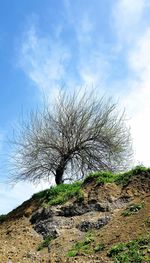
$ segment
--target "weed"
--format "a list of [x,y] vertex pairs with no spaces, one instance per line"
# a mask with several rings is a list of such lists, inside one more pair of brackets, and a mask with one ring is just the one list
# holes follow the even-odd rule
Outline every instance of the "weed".
[[44,248],[48,247],[50,244],[50,242],[55,238],[53,238],[49,236],[47,236],[39,245],[37,249],[37,251],[40,251]]
[[96,244],[94,236],[94,234],[90,231],[86,233],[84,240],[80,241],[81,242],[76,242],[73,246],[69,251],[67,254],[68,257],[74,257],[78,255],[86,255],[88,254],[95,253],[103,251],[105,247],[103,243]]
[[70,251],[66,254],[70,257],[73,257],[79,255],[86,254],[90,254],[92,251],[92,243],[94,243],[94,238],[92,233],[91,232],[87,232],[84,240],[82,241],[76,242],[73,246],[71,250],[68,250]]
[[142,209],[144,206],[143,202],[142,204],[130,204],[122,213],[123,216],[128,216],[138,213],[140,209]]
[[101,243],[99,244],[94,247],[94,251],[96,252],[100,252],[104,250],[105,246],[103,243]]

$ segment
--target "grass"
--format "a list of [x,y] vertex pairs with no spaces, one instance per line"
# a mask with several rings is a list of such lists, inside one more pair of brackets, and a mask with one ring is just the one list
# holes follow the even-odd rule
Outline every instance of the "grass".
[[33,195],[33,197],[39,199],[43,199],[44,202],[48,204],[53,206],[56,205],[63,204],[69,200],[71,198],[76,197],[78,201],[83,199],[83,193],[81,189],[81,183],[79,182],[75,182],[77,183],[68,184],[64,184],[58,185],[54,187],[51,187],[51,188]]
[[99,244],[94,247],[94,251],[96,252],[100,252],[104,250],[105,246],[103,243],[101,243]]
[[140,238],[126,243],[120,243],[112,247],[108,253],[108,256],[113,258],[115,263],[135,263],[150,262],[150,234],[149,236]]
[[141,210],[144,206],[143,202],[142,204],[130,204],[122,213],[123,216],[128,216],[138,213],[140,209]]
[[100,183],[98,182],[105,183],[110,183],[114,182],[118,175],[111,173],[113,172],[105,171],[98,171],[100,172],[95,172],[91,173],[85,178],[83,183],[88,183],[94,180],[97,182],[95,183]]
[[116,183],[124,186],[127,185],[131,178],[137,175],[139,175],[145,173],[150,173],[150,168],[147,168],[143,166],[137,166],[131,170],[130,171],[119,174],[118,175],[115,180]]
[[80,201],[84,199],[84,196],[81,188],[85,183],[89,183],[93,181],[93,179],[97,183],[114,183],[125,186],[124,185],[128,184],[129,181],[131,177],[147,172],[150,173],[150,168],[146,168],[142,166],[138,166],[133,169],[127,172],[116,174],[113,173],[108,171],[95,172],[91,173],[87,176],[85,178],[83,182],[77,182],[70,184],[63,184],[52,187],[49,189],[40,192],[33,195],[33,198],[35,198],[43,200],[45,204],[48,204],[53,206],[56,205],[63,204],[75,196],[77,200]]
[[2,223],[7,219],[7,215],[6,214],[2,214],[1,216],[0,214],[0,223]]
[[94,253],[100,252],[105,248],[104,244],[101,243],[97,244],[95,243],[94,234],[91,232],[87,232],[85,236],[84,240],[80,241],[75,243],[72,248],[68,251],[67,256],[69,257],[73,257],[81,255],[86,255]]
[[39,245],[37,249],[37,251],[40,251],[45,248],[49,246],[51,241],[54,239],[55,238],[53,238],[49,236],[47,236]]
[[113,173],[108,171],[96,172],[91,173],[86,177],[85,178],[83,184],[86,183],[90,182],[94,180],[98,183],[100,182],[103,183],[113,183],[113,182],[117,184],[122,185],[124,186],[128,184],[129,180],[134,176],[147,172],[150,173],[150,168],[148,168],[141,166],[137,166],[131,170],[127,172],[116,174]]

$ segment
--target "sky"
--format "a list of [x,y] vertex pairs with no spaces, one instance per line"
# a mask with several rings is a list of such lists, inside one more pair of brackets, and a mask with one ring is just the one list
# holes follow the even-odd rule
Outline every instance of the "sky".
[[135,164],[142,164],[146,166],[150,166],[150,159],[149,155],[150,143],[149,135],[150,133],[150,122],[149,122],[150,110],[150,0],[43,0],[1,0],[0,17],[0,214],[6,213],[17,206],[23,201],[30,197],[33,193],[50,186],[44,182],[37,186],[27,183],[19,183],[13,187],[8,182],[8,156],[11,151],[8,139],[13,135],[13,129],[23,114],[39,107],[42,103],[43,94],[52,100],[57,95],[60,88],[68,90],[84,89],[89,90],[93,87],[96,88],[99,95],[111,96],[119,103],[119,107],[126,110],[127,122],[131,129],[133,144]]

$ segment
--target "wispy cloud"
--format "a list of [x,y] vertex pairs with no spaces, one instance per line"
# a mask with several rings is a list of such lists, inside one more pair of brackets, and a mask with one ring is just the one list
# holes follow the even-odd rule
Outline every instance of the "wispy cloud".
[[38,33],[37,26],[31,19],[30,25],[28,22],[28,29],[24,32],[21,44],[19,59],[19,65],[25,73],[39,89],[47,93],[56,94],[59,88],[64,86],[72,89],[80,86],[87,87],[100,86],[103,91],[105,86],[110,68],[109,58],[106,56],[107,50],[104,55],[104,43],[97,34],[95,26],[97,22],[97,16],[95,19],[93,15],[96,10],[95,8],[91,14],[90,8],[87,9],[85,4],[83,12],[80,7],[80,2],[76,3],[76,7],[74,12],[74,7],[69,0],[65,1],[64,15],[66,16],[66,23],[68,23],[68,27],[66,26],[70,35],[68,34],[67,39],[63,31],[64,27],[63,22],[56,25],[56,33],[52,35],[42,34],[42,36]]
[[150,147],[150,139],[149,141],[150,127],[149,119],[150,113],[150,84],[149,86],[150,80],[150,53],[149,49],[150,45],[150,28],[149,27],[139,39],[135,46],[129,51],[128,62],[129,67],[134,76],[134,85],[131,85],[131,90],[126,98],[126,107],[130,110],[130,114],[132,114],[131,124],[134,141],[136,148],[135,152],[136,158],[139,162],[143,160],[145,165],[150,165],[149,151]]
[[113,21],[113,27],[115,30],[116,35],[121,43],[122,45],[131,44],[133,40],[134,41],[135,41],[139,34],[143,29],[146,19],[145,21],[144,17],[146,14],[147,8],[150,4],[149,1],[145,0],[117,0],[114,5],[113,8],[113,15],[112,13]]
[[[94,1],[94,5],[89,3],[87,9],[85,4],[82,8],[79,0],[73,5],[70,0],[64,0],[65,6],[64,12],[68,26],[68,32],[72,32],[66,39],[63,33],[64,25],[59,24],[56,34],[52,36],[37,33],[36,27],[32,22],[23,37],[20,54],[20,65],[26,74],[35,84],[39,89],[47,93],[56,94],[58,89],[64,85],[73,88],[79,86],[100,87],[100,94],[107,93],[119,97],[121,102],[126,108],[127,114],[131,119],[130,124],[136,150],[136,160],[145,160],[146,165],[148,163],[147,150],[145,150],[146,155],[143,155],[144,149],[148,149],[149,145],[146,141],[148,141],[148,134],[150,130],[147,120],[149,113],[149,103],[150,93],[148,84],[150,80],[150,54],[149,50],[150,42],[150,20],[148,16],[150,8],[150,4],[148,0],[118,0],[112,3],[112,13],[108,13],[108,21],[110,17],[111,24],[109,30],[112,34],[112,38],[108,39],[102,30],[101,21],[99,18],[99,6],[98,1]],[[136,127],[140,122],[140,127],[137,131]]]
[[57,39],[53,39],[50,37],[41,37],[37,34],[35,26],[31,25],[27,32],[25,32],[23,38],[20,52],[19,57],[19,64],[20,66],[26,74],[41,91],[45,93],[56,93],[59,86],[63,85],[66,75],[66,71],[70,54],[69,50]]
[[[117,41],[119,45],[125,49],[124,58],[124,62],[126,66],[128,71],[128,75],[124,77],[124,82],[127,87],[127,93],[122,96],[122,102],[125,106],[127,111],[130,118],[131,131],[133,139],[135,155],[135,161],[141,163],[145,165],[150,165],[149,153],[150,143],[149,139],[150,129],[150,125],[148,121],[150,113],[150,89],[149,85],[150,81],[150,53],[149,49],[150,45],[150,21],[146,15],[150,9],[150,5],[149,1],[145,0],[131,0],[133,1],[125,0],[119,0],[114,6],[113,14],[115,23],[113,24],[115,30],[118,37]],[[122,81],[120,81],[120,86],[121,88]]]

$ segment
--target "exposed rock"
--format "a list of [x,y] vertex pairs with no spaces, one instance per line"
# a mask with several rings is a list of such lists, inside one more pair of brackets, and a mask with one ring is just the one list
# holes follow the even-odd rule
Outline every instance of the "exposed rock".
[[111,218],[109,216],[105,216],[105,217],[100,218],[96,221],[95,222],[91,221],[83,221],[79,224],[76,227],[81,231],[86,232],[91,229],[99,229],[106,225],[110,220]]
[[41,234],[44,237],[42,238],[47,238],[45,237],[49,236],[53,238],[57,238],[59,236],[59,232],[55,224],[54,226],[54,223],[49,221],[50,220],[43,220],[45,221],[41,221],[37,223],[34,225],[34,229],[35,229],[37,233]]
[[53,215],[54,214],[51,208],[49,207],[47,208],[41,208],[35,212],[32,216],[30,220],[32,224],[34,224],[47,219],[51,218]]
[[69,205],[62,206],[59,213],[59,216],[71,217],[73,216],[82,215],[87,213],[91,211],[97,211],[104,212],[108,211],[108,204],[106,203],[101,204],[95,200],[90,200],[87,204],[83,203],[76,203]]

